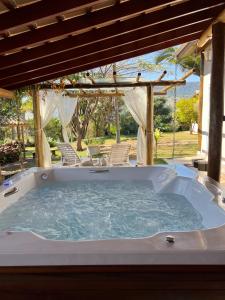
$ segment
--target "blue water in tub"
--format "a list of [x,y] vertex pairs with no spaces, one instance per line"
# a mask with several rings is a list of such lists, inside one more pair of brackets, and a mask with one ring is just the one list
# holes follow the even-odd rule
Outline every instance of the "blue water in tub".
[[0,230],[28,231],[32,231],[49,239],[64,240],[92,240],[125,238],[138,238],[150,236],[158,232],[171,231],[187,231],[203,228],[201,215],[183,196],[174,194],[156,194],[153,190],[151,182],[147,181],[84,181],[62,182],[50,182],[33,189],[17,202],[0,214]]

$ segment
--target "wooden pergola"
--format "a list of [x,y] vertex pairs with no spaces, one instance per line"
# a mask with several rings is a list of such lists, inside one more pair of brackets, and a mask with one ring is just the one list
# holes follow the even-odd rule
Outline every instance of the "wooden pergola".
[[55,1],[47,0],[43,1],[23,0],[16,6],[17,1],[3,0],[0,9],[1,16],[0,23],[0,88],[14,89],[70,74],[79,72],[151,52],[200,38],[203,33],[210,25],[224,8],[224,0],[202,0],[198,1],[190,0],[164,0],[138,1],[134,0],[124,1],[100,0],[96,1],[78,0]]
[[[64,85],[63,90],[71,90],[66,93],[72,97],[77,96],[90,98],[91,97],[116,97],[125,95],[117,90],[118,88],[139,87],[146,87],[147,99],[146,129],[146,165],[153,165],[154,134],[153,121],[153,116],[154,92],[153,90],[155,86],[159,86],[164,87],[166,86],[170,88],[176,85],[182,85],[186,83],[184,79],[190,75],[188,75],[180,80],[162,80],[166,73],[165,70],[158,79],[154,81],[140,81],[140,76],[141,75],[137,76],[136,82],[121,82],[117,81],[116,71],[113,75],[114,81],[113,83],[108,82],[100,83],[96,83],[92,77],[92,83],[88,84],[82,83],[77,83]],[[42,84],[37,88],[33,90],[35,126],[36,139],[36,154],[37,164],[39,167],[43,167],[44,156],[43,152],[42,143],[41,124],[40,117],[40,108],[39,89],[52,89],[51,85],[46,84]],[[101,92],[101,89],[115,89],[115,92]],[[99,92],[89,93],[84,93],[84,90],[96,90]],[[71,89],[78,89],[81,91],[79,94],[76,92],[72,92]],[[158,94],[165,94],[164,91],[161,93],[155,93]],[[86,75],[89,77],[89,74]]]
[[[213,24],[215,23],[214,37],[215,51],[212,79],[215,83],[212,88],[212,96],[217,109],[222,98],[222,86],[215,88],[223,79],[222,69],[217,68],[222,62],[223,47],[219,35],[223,35],[223,26],[225,4],[224,0],[153,0],[149,1],[141,0],[122,0],[118,1],[108,0],[97,0],[93,1],[81,0],[75,1],[71,0],[63,1],[41,0],[5,0],[0,2],[0,78],[1,96],[12,97],[12,90],[26,86],[30,86],[74,73],[81,72],[112,63],[194,40],[199,39],[199,47],[203,49]],[[219,158],[219,150],[214,150],[216,144],[220,148],[219,140],[215,143],[216,135],[215,128],[221,127],[221,118],[215,118],[216,126],[212,124],[210,136],[213,141],[209,157],[213,157],[212,161]],[[144,83],[136,82],[136,86],[143,84],[148,86],[149,98],[152,98],[152,88],[156,83],[165,86],[158,94],[165,94],[170,85],[159,78],[158,82]],[[148,108],[148,117],[152,116],[152,105],[149,101]],[[216,113],[216,109],[212,105],[211,109],[212,121]],[[209,171],[210,175],[214,178],[219,177]],[[216,173],[220,172],[217,166]],[[118,84],[114,82],[114,88]],[[212,169],[209,162],[209,170]]]
[[[34,104],[36,123],[36,128],[40,128],[40,110],[36,86],[50,80],[102,66],[194,40],[199,40],[199,50],[203,51],[210,34],[212,34],[213,52],[213,63],[211,77],[210,124],[209,137],[209,176],[219,181],[221,156],[222,128],[224,116],[224,65],[225,47],[224,0],[113,0],[67,0],[63,1],[43,0],[0,0],[0,97],[13,98],[12,90],[32,85],[34,93]],[[0,291],[2,298],[13,299],[24,298],[41,299],[59,299],[76,297],[82,299],[151,299],[165,299],[168,295],[168,299],[218,299],[224,299],[225,266],[218,263],[223,251],[205,251],[195,251],[194,247],[188,252],[182,251],[184,259],[180,264],[179,255],[176,251],[184,241],[176,240],[178,248],[173,248],[174,244],[167,244],[167,261],[162,251],[149,255],[150,260],[144,265],[135,253],[129,252],[120,257],[120,265],[99,265],[97,253],[93,265],[75,265],[71,252],[65,259],[65,265],[47,265],[51,260],[50,252],[44,265],[41,260],[42,254],[41,248],[36,248],[37,266],[21,266],[21,262],[16,260],[11,252],[4,258],[11,263],[6,267],[5,262],[0,268]],[[152,144],[153,89],[154,85],[162,85],[163,89],[172,84],[184,84],[183,80],[176,82],[165,81],[161,78],[156,81],[133,83],[129,86],[146,86],[148,94],[147,117],[147,139],[149,149]],[[1,237],[3,245],[6,238],[13,242],[15,236],[6,231]],[[135,264],[123,264],[124,255],[128,258],[135,257]],[[196,233],[193,245],[198,240],[205,243],[200,231]],[[167,264],[171,257],[177,259],[175,265]],[[162,265],[154,265],[156,254]],[[151,163],[152,158],[150,150],[146,162]],[[119,83],[115,82],[109,85],[117,89]],[[88,88],[88,85],[77,85],[76,88]],[[38,148],[41,136],[37,136],[36,145]],[[27,255],[27,261],[32,262],[32,256]],[[192,254],[195,259],[192,266],[190,258]],[[23,246],[29,248],[30,239]],[[103,247],[101,255],[104,260],[105,252]],[[141,252],[143,258],[150,253]],[[18,252],[23,259],[26,254]],[[211,265],[207,264],[210,256]],[[160,243],[164,243],[164,239],[160,239]],[[150,243],[147,238],[144,243]]]

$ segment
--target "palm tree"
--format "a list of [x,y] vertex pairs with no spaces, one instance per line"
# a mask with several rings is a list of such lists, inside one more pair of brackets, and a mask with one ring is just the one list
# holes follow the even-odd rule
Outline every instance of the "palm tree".
[[178,61],[176,57],[176,49],[174,47],[171,47],[167,48],[163,50],[159,51],[159,53],[155,59],[155,63],[158,64],[162,63],[163,62],[169,63],[176,64]]
[[198,76],[200,76],[200,59],[201,61],[200,55],[194,56],[195,55],[190,55],[185,57],[181,59],[180,58],[179,64],[182,68],[184,70],[189,70],[194,69],[194,74]]
[[158,64],[165,62],[177,65],[181,67],[183,71],[184,70],[189,70],[194,69],[194,74],[198,76],[200,76],[200,55],[189,55],[182,58],[177,58],[176,53],[176,48],[172,47],[171,47],[164,50],[160,51],[155,60],[155,63]]
[[[177,79],[177,67],[179,66],[183,70],[189,70],[194,69],[194,74],[198,76],[200,76],[200,55],[189,55],[185,57],[181,58],[178,58],[176,54],[176,48],[172,47],[160,51],[154,62],[157,64],[164,62],[176,65],[175,66],[175,79]],[[174,101],[173,122],[173,143],[172,154],[172,158],[174,158],[175,154],[175,142],[176,122],[176,100],[177,102],[176,85],[174,88]]]

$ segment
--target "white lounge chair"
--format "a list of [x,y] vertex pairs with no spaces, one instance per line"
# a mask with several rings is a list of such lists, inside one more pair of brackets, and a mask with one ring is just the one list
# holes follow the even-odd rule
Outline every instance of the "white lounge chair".
[[92,160],[95,155],[100,155],[101,151],[100,153],[100,146],[96,145],[89,145],[91,146],[87,146],[88,157],[89,156]]
[[93,166],[94,164],[92,159],[90,158],[82,160],[81,160],[79,156],[75,150],[70,144],[66,143],[59,143],[58,145],[57,143],[57,148],[58,148],[62,155],[62,161],[64,166]]
[[108,158],[102,160],[102,165],[115,166],[128,166],[130,165],[129,160],[129,153],[131,146],[130,144],[122,143],[120,144],[113,144],[111,148],[110,154]]

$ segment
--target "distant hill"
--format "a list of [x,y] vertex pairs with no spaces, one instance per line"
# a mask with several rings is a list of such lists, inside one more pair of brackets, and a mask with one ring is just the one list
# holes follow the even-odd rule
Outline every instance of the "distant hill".
[[[177,86],[177,98],[189,98],[195,95],[196,91],[199,90],[199,82],[187,82],[186,85],[181,86]],[[168,99],[174,98],[174,89],[168,90],[166,98],[170,98]],[[159,91],[163,88],[159,87],[157,87],[156,86],[155,91]]]
[[[186,85],[182,86],[178,86],[177,89],[177,97],[180,98],[189,98],[196,94],[196,90],[199,90],[199,82],[187,82]],[[167,94],[170,98],[174,97],[174,89],[170,89]]]

